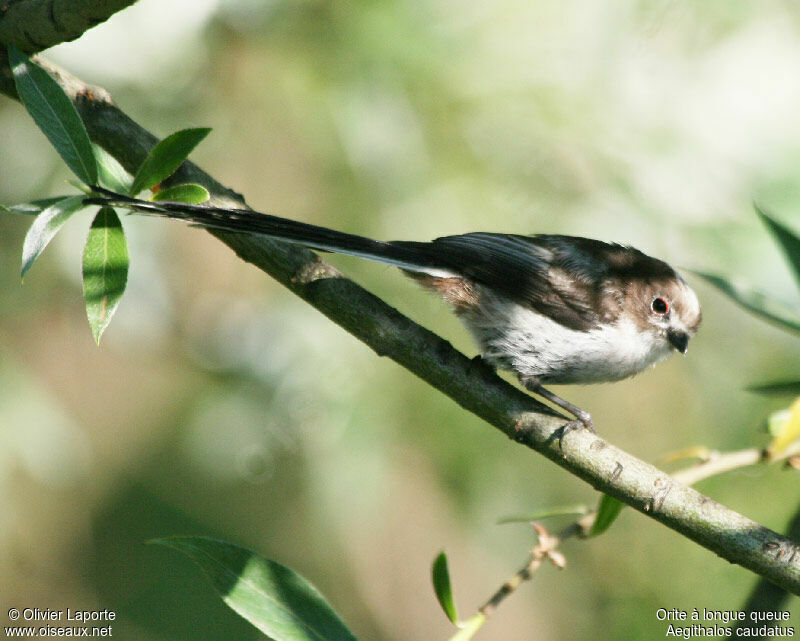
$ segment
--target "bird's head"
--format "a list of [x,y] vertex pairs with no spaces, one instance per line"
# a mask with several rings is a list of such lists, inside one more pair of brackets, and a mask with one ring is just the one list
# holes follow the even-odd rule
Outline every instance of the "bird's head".
[[700,305],[694,290],[676,273],[672,277],[643,282],[641,286],[633,288],[627,302],[635,307],[630,311],[640,329],[649,333],[668,351],[673,349],[683,354],[687,352],[689,340],[696,333],[702,318]]

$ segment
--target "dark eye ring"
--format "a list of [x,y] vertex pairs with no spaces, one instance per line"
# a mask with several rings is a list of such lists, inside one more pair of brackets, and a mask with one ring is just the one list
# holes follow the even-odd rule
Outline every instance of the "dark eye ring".
[[651,308],[652,312],[660,315],[664,315],[669,313],[670,307],[669,302],[665,298],[661,297],[655,297],[651,303]]

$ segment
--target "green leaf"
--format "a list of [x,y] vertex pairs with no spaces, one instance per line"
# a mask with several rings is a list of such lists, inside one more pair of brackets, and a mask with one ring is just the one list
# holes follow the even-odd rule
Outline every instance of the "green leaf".
[[789,445],[800,438],[800,397],[798,397],[791,406],[782,412],[774,413],[769,419],[769,430],[773,438],[767,448],[767,454],[770,459],[774,459],[784,452]]
[[624,505],[621,501],[607,495],[603,494],[600,501],[597,512],[597,516],[589,534],[591,536],[595,536],[601,534],[607,530],[619,515]]
[[93,220],[83,253],[83,286],[87,315],[95,341],[99,344],[101,337],[117,308],[126,286],[129,261],[126,239],[119,218],[112,207],[102,207]]
[[800,332],[800,313],[766,296],[762,293],[737,287],[723,278],[709,273],[694,271],[694,273],[713,285],[747,310],[786,330],[794,332]]
[[150,189],[175,172],[186,159],[195,147],[207,136],[211,129],[207,128],[195,128],[177,131],[158,143],[151,151],[138,170],[131,187],[128,193],[134,196],[146,189]]
[[57,82],[46,72],[31,61],[12,45],[8,46],[9,61],[19,97],[37,125],[47,137],[58,153],[77,177],[86,184],[93,185],[98,181],[97,168],[88,134],[72,102]]
[[57,197],[52,197],[9,206],[0,205],[0,211],[8,213],[12,213],[28,215],[37,215],[47,208],[55,203],[71,197],[69,196],[59,196]]
[[774,395],[795,395],[800,394],[800,381],[781,381],[779,382],[773,382],[765,384],[761,384],[747,387],[747,390],[751,392]]
[[588,508],[584,505],[573,504],[573,505],[556,506],[539,510],[526,515],[516,515],[504,517],[498,521],[498,524],[518,523],[534,521],[557,516],[571,516],[576,515],[581,516],[588,513]]
[[712,455],[712,452],[708,446],[702,445],[694,445],[667,453],[659,458],[659,462],[664,463],[669,463],[690,458],[695,458],[704,461],[708,460]]
[[462,628],[447,641],[470,641],[487,619],[487,615],[480,611],[478,611],[462,624]]
[[441,552],[434,561],[432,567],[432,580],[434,589],[438,602],[449,619],[453,624],[458,625],[458,617],[454,601],[448,566],[447,558],[445,552]]
[[97,163],[100,184],[118,193],[127,193],[131,187],[133,179],[115,157],[108,153],[105,149],[98,145],[92,143],[93,150]]
[[210,194],[206,188],[198,184],[190,183],[186,183],[160,190],[155,193],[152,199],[154,201],[168,201],[181,202],[191,204],[200,204],[210,199]]
[[173,548],[187,555],[203,569],[227,605],[275,641],[356,641],[354,637],[324,598],[310,583],[290,569],[276,562],[262,558],[249,550],[227,543],[204,537],[185,536],[154,539],[151,543]]
[[785,408],[773,412],[768,415],[766,423],[766,431],[770,436],[774,437],[781,433],[790,416],[789,408]]
[[776,221],[762,210],[758,205],[754,205],[756,212],[776,239],[781,247],[793,271],[796,280],[800,286],[800,237],[794,232],[780,223]]
[[73,196],[59,199],[48,206],[39,213],[27,233],[23,243],[21,275],[23,277],[60,228],[75,212],[83,207],[83,196]]

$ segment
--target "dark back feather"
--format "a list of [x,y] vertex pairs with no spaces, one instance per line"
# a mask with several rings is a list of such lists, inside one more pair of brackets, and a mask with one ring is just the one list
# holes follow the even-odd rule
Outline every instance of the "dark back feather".
[[393,241],[391,245],[418,251],[439,267],[449,269],[529,307],[569,328],[586,331],[602,322],[614,321],[622,302],[611,292],[620,292],[619,283],[637,279],[646,280],[674,276],[674,271],[666,263],[652,258],[633,248],[585,238],[556,235],[536,235],[530,236],[490,233],[471,233],[440,238],[428,243]]

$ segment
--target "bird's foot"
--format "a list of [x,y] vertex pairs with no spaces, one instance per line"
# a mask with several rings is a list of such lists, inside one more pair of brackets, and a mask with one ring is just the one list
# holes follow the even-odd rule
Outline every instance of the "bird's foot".
[[560,428],[558,439],[560,449],[563,449],[563,442],[565,437],[572,432],[581,429],[587,429],[593,434],[597,434],[597,432],[593,425],[593,423],[589,414],[584,412],[584,416],[568,422]]
[[598,434],[589,413],[555,394],[546,388],[534,377],[520,377],[520,380],[528,390],[548,400],[575,417],[575,420],[570,421],[560,428],[559,443],[560,448],[563,444],[563,440],[567,434],[581,428],[585,428],[594,434]]

